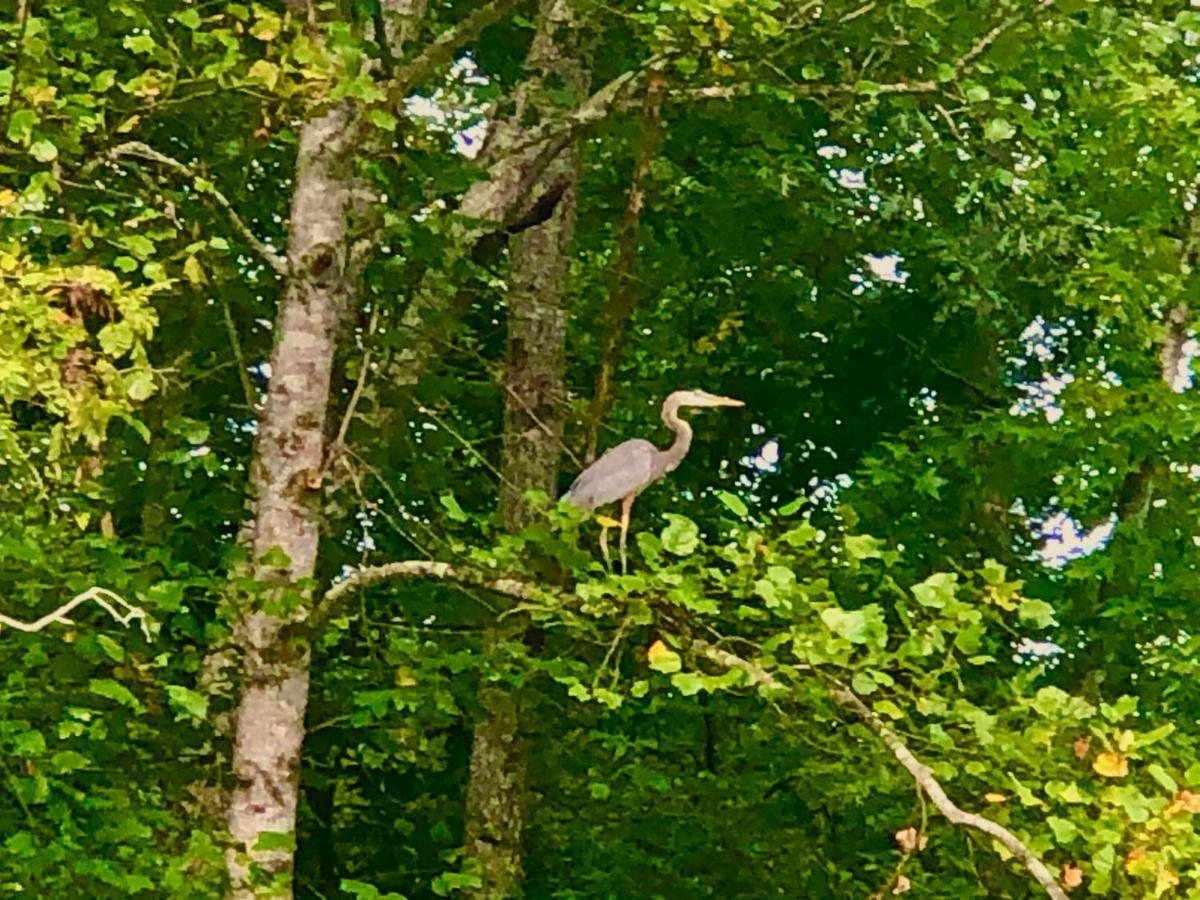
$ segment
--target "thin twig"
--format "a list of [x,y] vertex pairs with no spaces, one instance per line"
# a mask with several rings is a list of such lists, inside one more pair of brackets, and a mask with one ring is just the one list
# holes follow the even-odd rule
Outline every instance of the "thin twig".
[[250,379],[236,324],[233,318],[230,306],[223,291],[220,296],[224,322],[231,347],[237,365],[239,378],[244,394],[247,406],[251,410],[255,410],[258,405],[258,399]]
[[[965,75],[976,61],[993,45],[998,38],[1015,25],[1023,21],[1027,12],[1023,10],[1007,17],[983,35],[965,52],[954,61],[954,70],[958,77]],[[753,89],[752,83],[737,83],[726,85],[713,85],[671,92],[670,99],[680,101],[722,99],[730,99],[749,95]],[[795,97],[826,97],[860,93],[859,85],[842,83],[808,83],[797,85],[789,90]],[[901,79],[897,81],[878,85],[876,90],[878,94],[911,94],[934,93],[941,89],[939,82],[931,79]],[[1053,5],[1056,0],[1041,0],[1031,10],[1035,13],[1040,12]],[[852,16],[864,14],[868,9],[864,8],[861,12],[856,11]]]
[[417,411],[427,416],[431,419],[457,440],[464,450],[496,477],[501,483],[514,487],[491,462],[486,459],[469,441],[428,407],[420,406]]
[[373,308],[371,314],[365,339],[362,359],[359,369],[359,375],[331,448],[335,450],[344,446],[347,433],[369,376],[372,359],[373,339],[378,323],[378,308]]
[[[275,251],[257,236],[240,217],[227,197],[214,186],[205,192],[210,194],[229,217],[235,229],[242,237],[267,263],[279,276],[286,276],[289,271],[287,259]],[[116,145],[105,154],[105,158],[116,161],[124,157],[134,157],[154,162],[192,179],[200,177],[192,167],[173,158],[162,154],[143,142],[132,141]]]

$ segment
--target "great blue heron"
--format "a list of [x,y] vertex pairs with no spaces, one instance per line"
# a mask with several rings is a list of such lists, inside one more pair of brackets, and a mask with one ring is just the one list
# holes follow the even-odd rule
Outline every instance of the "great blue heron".
[[[678,415],[680,407],[739,407],[745,404],[741,401],[700,390],[680,390],[670,394],[663,403],[661,415],[664,422],[677,436],[669,449],[660,450],[648,441],[640,439],[628,440],[609,450],[582,472],[568,490],[566,497],[574,505],[586,512],[614,502],[621,501],[620,538],[620,553],[623,574],[627,569],[626,546],[631,507],[636,496],[648,486],[677,467],[689,451],[693,436],[692,427]],[[605,562],[609,562],[607,538],[608,527],[615,523],[602,521],[601,547]]]

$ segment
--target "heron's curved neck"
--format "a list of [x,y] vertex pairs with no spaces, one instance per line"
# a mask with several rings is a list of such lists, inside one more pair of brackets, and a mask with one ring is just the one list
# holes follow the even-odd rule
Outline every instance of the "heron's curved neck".
[[668,449],[661,451],[665,471],[672,471],[677,467],[689,451],[693,436],[693,430],[688,422],[679,417],[677,404],[669,402],[663,406],[662,417],[664,422],[676,435],[674,442]]

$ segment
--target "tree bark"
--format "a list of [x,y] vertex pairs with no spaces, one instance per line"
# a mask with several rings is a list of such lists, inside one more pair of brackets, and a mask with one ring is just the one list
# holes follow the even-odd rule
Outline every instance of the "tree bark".
[[[510,251],[504,420],[499,507],[506,529],[515,533],[531,522],[537,513],[525,497],[532,489],[555,495],[561,454],[565,401],[565,295],[570,264],[569,247],[573,238],[579,174],[578,159],[570,143],[555,156],[540,177],[534,194],[557,193],[557,199],[546,220],[513,236]],[[478,696],[483,715],[474,730],[467,800],[465,847],[478,866],[483,885],[473,895],[480,898],[520,897],[524,870],[521,845],[528,772],[521,731],[520,692],[489,682],[486,671]],[[514,120],[501,128],[500,139],[505,144],[521,141],[528,115],[547,111],[541,92],[548,78],[582,93],[585,84],[577,58],[569,49],[574,20],[566,0],[540,0],[538,28],[527,65],[537,73],[520,89]],[[524,625],[515,619],[487,629],[484,638],[485,670],[497,663],[503,643],[523,637]],[[497,184],[514,184],[522,180],[501,171]]]
[[334,357],[334,334],[351,289],[344,277],[348,205],[351,194],[350,157],[354,148],[354,108],[345,102],[309,119],[301,130],[289,227],[288,276],[276,321],[277,342],[270,358],[271,376],[251,471],[256,506],[252,527],[253,574],[257,587],[239,623],[238,640],[243,657],[243,686],[235,721],[233,767],[236,783],[229,803],[228,824],[234,843],[228,855],[232,897],[290,897],[299,767],[309,676],[309,648],[297,630],[287,627],[303,622],[311,610],[307,582],[315,572],[318,544],[318,511],[315,494],[323,459],[323,436]]

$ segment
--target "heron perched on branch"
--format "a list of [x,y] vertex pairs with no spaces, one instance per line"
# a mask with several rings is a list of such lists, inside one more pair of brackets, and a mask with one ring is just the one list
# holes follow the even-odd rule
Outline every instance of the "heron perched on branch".
[[621,505],[621,517],[618,524],[602,518],[601,547],[605,562],[609,563],[607,536],[608,528],[615,524],[620,526],[620,554],[623,574],[627,568],[626,546],[631,507],[636,497],[648,486],[676,468],[689,451],[693,436],[690,424],[679,417],[680,407],[741,407],[744,402],[699,390],[680,390],[669,394],[662,407],[662,420],[675,434],[675,440],[667,450],[660,450],[648,441],[640,439],[628,440],[609,450],[582,472],[567,491],[566,498],[576,507],[588,511],[619,501]]

